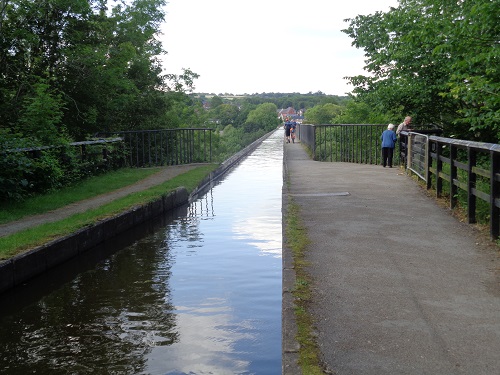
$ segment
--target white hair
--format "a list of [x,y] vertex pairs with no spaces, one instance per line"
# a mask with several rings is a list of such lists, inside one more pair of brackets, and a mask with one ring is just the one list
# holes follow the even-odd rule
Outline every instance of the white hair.
[[394,128],[396,126],[394,124],[390,123],[387,128],[387,129],[391,129],[390,130]]

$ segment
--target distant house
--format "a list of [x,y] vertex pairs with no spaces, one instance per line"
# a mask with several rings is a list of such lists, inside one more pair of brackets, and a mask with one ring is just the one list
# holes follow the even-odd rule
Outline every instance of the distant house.
[[279,112],[279,117],[281,121],[292,120],[297,122],[298,123],[302,123],[304,111],[302,110],[296,111],[293,107],[289,107],[285,109],[281,109]]
[[292,117],[297,115],[297,113],[293,107],[289,107],[285,109],[281,109],[279,112],[279,118],[283,121],[285,121],[285,119],[291,119]]

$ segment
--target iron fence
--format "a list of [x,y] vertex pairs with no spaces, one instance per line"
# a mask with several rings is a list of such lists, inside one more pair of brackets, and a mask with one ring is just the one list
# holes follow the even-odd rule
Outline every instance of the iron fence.
[[[301,124],[299,136],[301,142],[306,144],[310,150],[314,160],[323,161],[348,162],[372,164],[381,164],[381,141],[380,137],[383,131],[387,129],[387,125],[355,124],[325,124],[321,125]],[[399,153],[395,153],[395,163],[399,163]]]
[[204,128],[182,128],[180,129],[144,130],[130,131],[125,131],[109,133],[97,133],[95,137],[102,137],[117,136],[122,138],[127,157],[128,165],[135,167],[155,166],[168,165],[178,165],[182,164],[212,162],[212,129]]

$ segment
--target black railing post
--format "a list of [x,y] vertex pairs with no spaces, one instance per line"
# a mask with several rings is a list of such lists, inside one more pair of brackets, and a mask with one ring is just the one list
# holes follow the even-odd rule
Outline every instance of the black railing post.
[[474,173],[474,169],[476,165],[476,152],[473,148],[469,147],[467,149],[467,156],[468,160],[467,167],[467,207],[467,215],[468,223],[476,223],[476,197],[474,193],[474,189],[476,188],[476,174]]
[[209,131],[209,143],[210,141],[209,146],[210,144],[209,149],[209,159],[211,163],[212,161],[212,131]]
[[165,142],[166,146],[165,153],[166,151],[166,165],[170,165],[171,163],[171,161],[169,149],[170,139],[171,139],[170,132],[168,129],[166,132],[166,138]]
[[431,171],[432,167],[432,147],[436,144],[431,141],[428,137],[427,142],[426,163],[425,170],[426,184],[426,188],[427,190],[431,189],[432,185],[432,175]]
[[316,131],[317,127],[313,125],[311,134],[312,136],[312,150],[313,160],[317,160],[316,155]]
[[441,197],[442,191],[442,179],[441,175],[442,169],[442,162],[441,158],[442,148],[442,144],[439,142],[437,142],[436,149],[436,195],[438,198]]
[[456,165],[457,159],[457,147],[454,145],[450,145],[450,175],[449,179],[450,189],[450,209],[455,209],[458,199],[457,192],[458,194],[457,177],[457,169]]

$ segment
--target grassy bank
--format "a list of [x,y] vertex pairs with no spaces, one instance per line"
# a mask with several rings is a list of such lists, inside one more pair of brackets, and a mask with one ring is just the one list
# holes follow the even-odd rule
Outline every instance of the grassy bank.
[[[90,226],[103,219],[116,215],[133,207],[145,204],[155,200],[181,186],[185,187],[189,192],[195,189],[206,176],[218,166],[216,165],[204,165],[173,178],[149,189],[132,194],[115,200],[98,208],[74,215],[56,222],[48,223],[0,238],[0,259],[7,259],[18,254],[74,232],[86,226]],[[57,199],[51,194],[54,199],[53,207],[49,196],[43,212],[46,212],[73,202],[115,190],[140,180],[157,171],[149,169],[145,174],[145,170],[136,169],[135,177],[131,176],[127,183],[115,175],[103,175],[82,183],[77,187],[65,189],[57,194]],[[29,208],[29,202],[26,202],[24,209],[20,208],[18,215],[25,215]],[[71,197],[71,202],[63,204],[63,196]],[[76,200],[76,196],[81,197]]]
[[312,316],[308,311],[308,306],[311,300],[311,284],[312,280],[306,271],[307,262],[305,259],[305,254],[306,248],[309,242],[305,228],[300,219],[299,212],[299,207],[290,199],[288,203],[288,208],[286,218],[286,247],[292,250],[296,281],[295,286],[293,291],[297,329],[297,335],[296,340],[300,344],[299,355],[299,365],[303,374],[315,375],[319,375],[324,373],[321,366],[320,359],[320,352],[315,339]]
[[109,172],[100,176],[95,176],[83,181],[75,186],[69,187],[47,194],[31,198],[21,202],[11,202],[5,203],[0,206],[0,224],[14,221],[26,216],[41,214],[64,206],[131,185],[151,175],[160,171],[160,168],[125,168],[118,170]]

